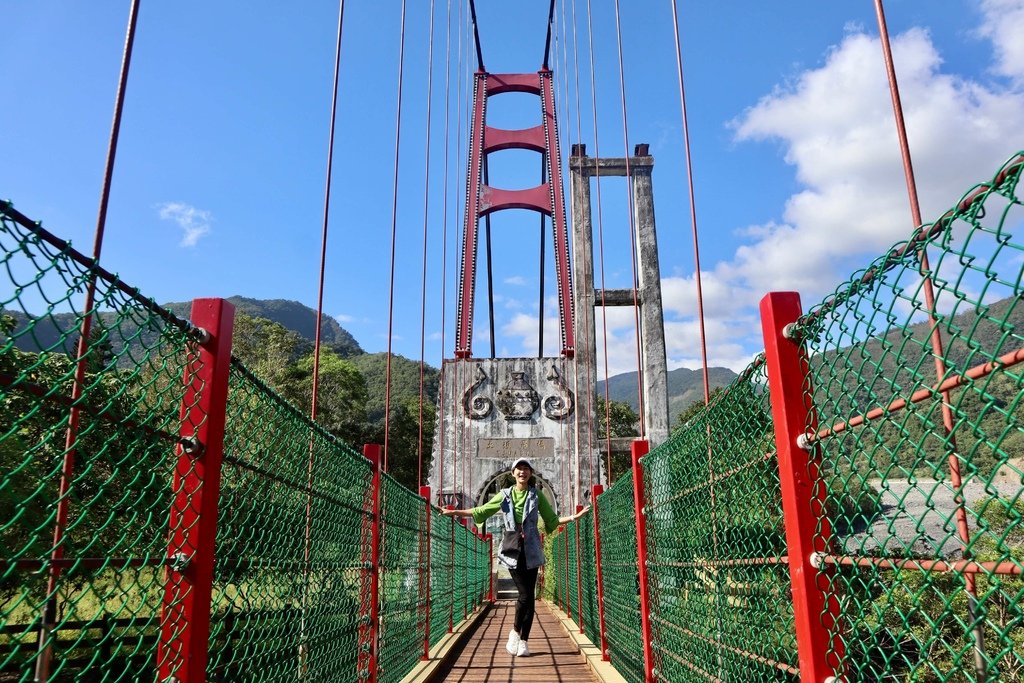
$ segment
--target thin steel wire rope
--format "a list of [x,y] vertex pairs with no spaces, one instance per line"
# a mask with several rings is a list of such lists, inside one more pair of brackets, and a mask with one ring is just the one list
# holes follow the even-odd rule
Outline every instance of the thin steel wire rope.
[[397,225],[397,203],[400,166],[400,151],[402,119],[405,39],[406,0],[402,0],[399,33],[400,44],[398,66],[396,116],[394,152],[394,165],[392,198],[390,263],[387,348],[385,382],[383,472],[389,471],[389,445],[391,390],[391,377],[394,312],[394,286],[396,259]]
[[[882,0],[874,0],[884,60],[886,68],[913,223],[916,229],[922,225],[921,215],[912,160],[892,53]],[[956,526],[965,557],[969,555],[971,542],[964,497],[961,490],[962,482],[959,462],[955,454],[958,450],[949,391],[943,392],[940,405],[946,439],[949,448],[948,461],[954,494]],[[929,261],[926,248],[921,248],[918,253],[929,323],[931,330],[930,341],[934,358],[934,365],[938,381],[942,382],[947,374],[943,344],[936,314],[936,302]],[[988,680],[984,651],[984,633],[979,623],[976,581],[973,572],[964,575],[965,587],[968,594],[968,614],[974,626],[973,630],[975,642],[974,659],[975,672],[980,683]]]
[[642,338],[639,301],[638,282],[637,227],[634,214],[634,206],[635,202],[632,173],[630,165],[630,158],[627,109],[626,104],[624,63],[619,0],[614,1],[619,74],[620,98],[627,184],[627,197],[629,216],[633,301],[635,328],[639,430],[642,439],[646,437],[645,404],[643,393],[644,375],[642,364]]
[[[72,385],[71,402],[66,430],[65,451],[61,472],[51,554],[51,564],[47,581],[47,599],[44,604],[39,636],[36,680],[44,683],[48,680],[53,648],[49,641],[50,625],[55,623],[57,607],[57,585],[61,572],[59,564],[64,555],[63,539],[69,513],[70,491],[74,469],[80,410],[77,404],[83,394],[88,350],[96,288],[96,274],[90,274],[82,309],[82,319],[76,351],[76,367]],[[131,4],[115,101],[113,118],[106,157],[95,231],[92,257],[95,263],[99,264],[104,238],[114,168],[139,11],[140,0],[133,0]]]
[[[604,360],[604,394],[607,472],[609,486],[612,482],[611,408],[609,388],[609,361],[605,275],[605,267],[603,237],[603,214],[599,164],[595,164],[596,192],[599,240],[598,238],[602,307],[602,324]],[[592,0],[587,0],[588,32],[588,41],[590,64],[591,94],[591,104],[594,128],[594,159],[600,160],[599,128],[597,110],[597,103],[593,27]]]
[[[446,340],[447,310],[447,275],[449,170],[450,144],[450,114],[451,52],[451,0],[447,0],[446,17],[445,97],[445,109],[442,205],[442,255],[441,278],[441,328],[440,345],[442,357],[439,380],[439,397],[438,404],[443,411],[446,404],[445,397],[446,372],[444,362],[444,352]],[[437,482],[438,490],[435,495],[438,502],[444,490],[444,469],[445,435],[443,414],[438,422],[441,428],[437,449],[439,460]]]
[[418,457],[417,486],[423,483],[424,399],[425,343],[428,257],[430,168],[431,156],[431,123],[432,103],[433,39],[435,2],[430,0],[430,16],[428,32],[427,83],[427,103],[425,115],[425,144],[423,216],[423,238],[422,261],[420,347],[419,382]]
[[[335,134],[339,86],[340,60],[342,45],[345,0],[340,0],[339,5],[329,128],[320,256],[318,279],[317,312],[314,340],[313,374],[312,378],[310,418],[314,423],[317,417],[320,357],[322,333],[323,304],[333,164]],[[303,569],[304,579],[302,587],[302,609],[300,627],[300,644],[301,670],[306,671],[308,653],[307,634],[307,595],[310,570],[312,521],[312,496],[315,447],[313,434],[311,432],[308,449]]]
[[700,263],[698,229],[691,151],[684,81],[677,0],[671,0],[676,61],[679,91],[681,120],[682,124],[689,200],[695,270],[695,279],[702,366],[702,371],[705,405],[710,401],[709,375],[707,353],[705,321],[702,292],[702,273]]

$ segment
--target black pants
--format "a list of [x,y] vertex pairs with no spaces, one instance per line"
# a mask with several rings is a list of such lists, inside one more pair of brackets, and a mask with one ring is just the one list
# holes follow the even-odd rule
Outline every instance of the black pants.
[[510,574],[518,592],[515,616],[514,627],[522,640],[528,640],[535,613],[535,594],[539,568],[526,569],[525,553],[520,553],[516,569],[511,569]]

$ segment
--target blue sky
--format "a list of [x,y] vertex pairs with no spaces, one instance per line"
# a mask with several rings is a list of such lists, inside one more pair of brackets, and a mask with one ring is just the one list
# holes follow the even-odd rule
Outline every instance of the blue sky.
[[[158,302],[222,295],[293,299],[315,307],[337,3],[318,0],[297,3],[142,1],[102,262]],[[736,2],[679,2],[711,363],[739,369],[761,348],[755,305],[767,289],[798,289],[808,307],[912,228],[872,2]],[[6,30],[0,57],[8,98],[0,113],[0,196],[88,254],[91,245],[129,2],[0,0]],[[654,183],[671,367],[698,367],[691,238],[669,0],[620,2],[629,142],[624,142],[613,1],[558,0],[552,63],[558,84],[563,149],[580,140],[604,156],[620,156],[638,142],[648,142],[656,159]],[[886,7],[925,220],[931,220],[1024,144],[1024,0],[888,0]],[[398,180],[394,351],[418,359],[424,222],[428,233],[426,357],[433,364],[452,354],[454,299],[465,175],[466,87],[473,62],[462,1],[409,2]],[[371,352],[387,349],[400,2],[347,0],[324,307]],[[495,217],[496,343],[501,356],[535,355],[538,313],[537,216],[519,212]],[[485,65],[493,72],[534,71],[542,58],[547,1],[478,2]],[[606,286],[628,287],[630,275],[625,183],[602,182]],[[608,361],[612,373],[634,369],[632,312],[617,310],[609,315]],[[501,152],[492,160],[492,184],[524,188],[536,181],[538,160],[526,152]],[[492,99],[491,125],[526,128],[540,121],[529,96]],[[557,306],[548,276],[544,337],[555,354]],[[474,351],[487,353],[486,308],[479,307]],[[441,313],[442,258],[448,281],[444,324]],[[427,74],[432,73],[431,121],[426,122]],[[430,10],[434,6],[433,60],[428,60]],[[589,73],[591,34],[597,75]],[[597,101],[597,138],[591,103]]]

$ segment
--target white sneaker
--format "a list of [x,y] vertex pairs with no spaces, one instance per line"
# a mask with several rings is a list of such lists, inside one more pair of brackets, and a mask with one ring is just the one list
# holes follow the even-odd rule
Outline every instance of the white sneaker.
[[511,630],[509,634],[508,640],[506,648],[510,655],[516,656],[520,646],[520,636],[515,630]]
[[525,657],[530,655],[529,649],[526,640],[519,640],[518,647],[516,655],[519,657]]

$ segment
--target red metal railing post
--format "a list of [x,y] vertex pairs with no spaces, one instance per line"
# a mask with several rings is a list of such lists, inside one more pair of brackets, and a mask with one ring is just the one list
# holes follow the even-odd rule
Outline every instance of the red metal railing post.
[[571,605],[568,592],[569,588],[569,547],[567,530],[563,526],[564,553],[563,557],[564,571],[564,575],[565,579],[562,593],[563,603],[563,607],[568,617],[572,620]]
[[634,487],[634,507],[637,536],[637,549],[640,601],[641,627],[644,662],[644,683],[654,683],[650,610],[650,601],[647,562],[647,539],[644,507],[645,499],[643,468],[640,458],[649,452],[649,442],[641,440],[631,442],[631,451]]
[[818,462],[801,446],[807,433],[816,433],[816,415],[805,399],[814,388],[809,387],[807,358],[802,344],[788,337],[787,327],[801,316],[800,296],[794,292],[771,292],[760,303],[766,362],[776,443],[793,600],[799,664],[802,681],[836,681],[836,665],[842,659],[841,640],[830,641],[829,634],[838,621],[839,607],[835,600],[826,602],[822,577],[814,566],[816,553],[825,552],[831,535],[829,521],[823,513],[824,491],[815,485],[818,474]]
[[495,603],[494,582],[493,551],[493,534],[489,533],[485,537],[487,545],[488,567],[489,577],[488,602]]
[[[454,631],[455,589],[455,523],[453,518],[450,522],[451,537],[450,550],[449,556],[452,562],[450,576],[449,594],[453,597],[450,601],[448,633],[452,633]],[[444,509],[449,510],[456,509],[454,505],[447,505]]]
[[431,514],[432,510],[431,499],[431,486],[420,486],[420,496],[425,500],[425,513],[426,537],[422,547],[425,553],[426,560],[425,583],[425,589],[423,597],[424,611],[424,647],[423,660],[429,660],[430,638],[431,573],[431,546],[432,542],[431,531]]
[[377,683],[379,658],[379,582],[381,570],[382,507],[381,488],[382,445],[377,444],[365,444],[363,450],[364,456],[370,461],[372,468],[371,492],[372,498],[372,516],[370,574],[370,625],[368,675],[368,683]]
[[[577,606],[578,608],[578,621],[579,633],[584,633],[584,623],[582,593],[582,583],[580,541],[580,525],[578,521],[574,523],[576,551],[577,594],[578,598]],[[582,512],[584,506],[576,505],[576,513]]]
[[170,523],[167,557],[170,566],[167,570],[161,620],[161,634],[158,649],[160,680],[176,680],[182,683],[202,683],[206,680],[216,533],[234,314],[234,306],[223,299],[194,299],[192,306],[192,322],[209,335],[186,365],[184,376],[185,389],[181,406],[180,439],[172,487],[174,495],[169,517]]
[[603,492],[603,486],[595,483],[592,487],[592,511],[594,530],[597,589],[597,599],[600,635],[600,641],[599,645],[603,661],[610,661],[607,643],[604,606],[604,592],[602,570],[601,547],[601,539],[598,512],[598,498]]

